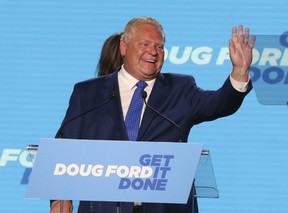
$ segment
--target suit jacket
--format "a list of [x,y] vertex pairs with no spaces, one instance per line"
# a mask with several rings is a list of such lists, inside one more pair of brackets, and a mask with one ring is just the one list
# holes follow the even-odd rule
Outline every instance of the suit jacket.
[[[232,114],[239,108],[246,94],[251,90],[252,86],[250,81],[248,91],[244,93],[240,93],[233,88],[228,77],[219,90],[213,91],[203,90],[197,86],[193,77],[186,75],[165,73],[167,74],[159,74],[156,80],[148,102],[149,105],[179,125],[183,135],[183,141],[187,141],[190,130],[194,125],[205,121],[209,121]],[[63,138],[88,139],[115,140],[129,140],[126,132],[121,105],[120,94],[116,97],[109,100],[113,91],[119,91],[118,84],[117,72],[108,75],[78,83],[74,87],[63,123],[68,120],[98,105],[107,101],[104,105],[74,120],[64,127],[63,132]],[[156,141],[175,142],[179,141],[179,132],[177,128],[146,107],[139,132],[138,141]],[[155,204],[143,203],[145,213],[190,213],[194,207],[194,213],[198,213],[197,200],[193,198],[194,189],[192,190],[187,204]],[[114,213],[116,209],[116,203],[110,202],[97,202],[81,201],[78,211],[79,213],[96,212]],[[133,205],[130,203],[121,203],[121,213],[132,213]]]

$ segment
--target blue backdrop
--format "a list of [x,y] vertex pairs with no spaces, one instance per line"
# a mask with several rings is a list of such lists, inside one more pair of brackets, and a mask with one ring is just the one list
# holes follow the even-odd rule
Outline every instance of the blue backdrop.
[[[54,137],[64,115],[73,86],[76,82],[94,77],[101,47],[105,39],[114,32],[122,31],[127,21],[134,17],[144,15],[154,17],[162,23],[167,36],[165,64],[161,72],[174,72],[194,75],[199,86],[208,89],[217,89],[224,81],[231,70],[231,63],[227,57],[228,40],[231,36],[231,27],[240,24],[250,28],[252,34],[280,36],[288,31],[287,20],[288,1],[284,0],[265,1],[255,0],[230,1],[196,0],[159,1],[151,0],[127,1],[57,0],[44,1],[38,0],[0,0],[0,158],[0,212],[33,212],[37,213],[49,211],[49,203],[45,201],[34,201],[24,200],[27,184],[27,176],[31,164],[27,159],[25,148],[27,144],[38,144],[41,138]],[[220,195],[220,199],[199,199],[200,212],[242,213],[269,212],[286,213],[288,209],[288,154],[287,127],[288,109],[286,104],[278,105],[264,105],[259,103],[256,95],[257,91],[253,90],[247,97],[239,111],[232,116],[201,124],[192,129],[189,141],[202,143],[211,151],[215,174]],[[281,69],[286,71],[276,84],[287,90],[287,66],[288,57],[283,48],[281,53],[282,59]],[[261,75],[257,81],[263,80]],[[255,66],[260,64],[255,61]]]

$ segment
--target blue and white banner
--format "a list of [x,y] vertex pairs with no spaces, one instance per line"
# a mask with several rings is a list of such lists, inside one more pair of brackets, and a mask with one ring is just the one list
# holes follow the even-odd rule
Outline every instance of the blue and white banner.
[[203,146],[202,144],[186,143],[152,142],[106,141],[55,139],[42,139],[39,147],[27,190],[26,198],[41,199],[79,200],[102,201],[146,202],[175,203],[187,203],[188,198],[198,165]]
[[253,83],[258,100],[260,103],[268,105],[288,105],[288,31],[280,35],[257,35],[257,41],[255,47],[253,51],[253,59],[252,66],[250,70]]

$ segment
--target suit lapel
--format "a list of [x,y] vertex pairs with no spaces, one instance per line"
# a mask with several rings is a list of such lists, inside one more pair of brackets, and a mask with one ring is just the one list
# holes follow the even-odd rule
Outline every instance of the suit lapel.
[[[161,111],[163,107],[163,103],[166,98],[169,94],[170,92],[167,81],[166,80],[162,74],[160,73],[156,79],[156,80],[149,98],[148,104],[153,108],[157,110],[157,111]],[[141,140],[147,129],[154,118],[160,116],[146,107],[146,109],[143,116],[141,126],[139,131],[138,140]]]

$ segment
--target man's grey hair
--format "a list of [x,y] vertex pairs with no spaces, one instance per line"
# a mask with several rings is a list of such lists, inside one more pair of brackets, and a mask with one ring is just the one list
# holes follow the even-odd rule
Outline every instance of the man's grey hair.
[[163,40],[165,44],[165,36],[164,31],[162,26],[157,20],[150,17],[142,16],[143,17],[134,18],[127,23],[125,27],[124,34],[123,34],[121,39],[127,42],[130,41],[137,29],[137,26],[143,24],[150,24],[156,27],[162,34]]

